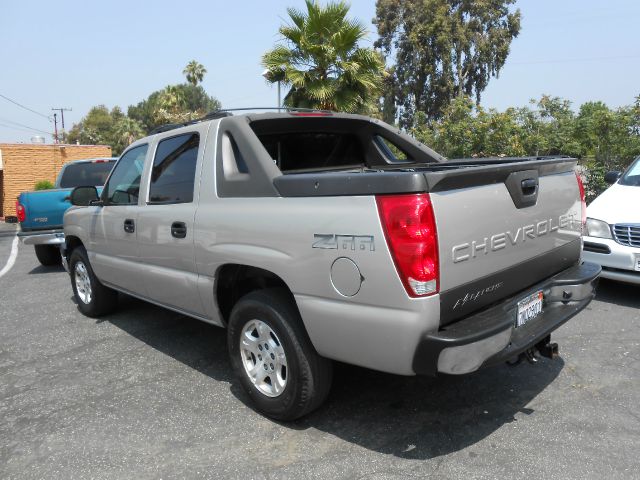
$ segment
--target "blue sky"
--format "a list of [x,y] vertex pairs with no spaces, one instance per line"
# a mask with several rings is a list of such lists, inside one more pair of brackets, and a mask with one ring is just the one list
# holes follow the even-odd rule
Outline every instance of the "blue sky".
[[[51,107],[70,107],[74,110],[64,114],[67,129],[97,103],[126,108],[166,85],[183,81],[182,68],[194,58],[209,70],[202,85],[226,107],[271,106],[276,105],[276,90],[261,78],[260,56],[278,41],[277,29],[286,19],[286,6],[303,6],[302,0],[168,1],[143,2],[114,0],[102,2],[72,1],[27,1],[5,0],[0,10],[0,93],[40,113],[51,115]],[[482,98],[483,106],[499,108],[524,105],[531,99],[545,93],[570,99],[576,108],[585,101],[601,100],[613,107],[632,103],[640,91],[640,46],[637,29],[640,18],[640,2],[632,0],[518,0],[523,17],[520,36],[512,43],[510,56],[498,79],[492,80]],[[0,141],[27,141],[36,132],[23,127],[52,132],[53,126],[46,119],[0,98]],[[351,13],[370,27],[372,42],[376,37],[371,21],[375,13],[375,1],[352,0]]]

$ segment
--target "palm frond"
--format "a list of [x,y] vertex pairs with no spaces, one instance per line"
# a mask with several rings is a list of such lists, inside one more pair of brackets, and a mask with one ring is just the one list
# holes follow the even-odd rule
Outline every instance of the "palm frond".
[[344,1],[331,1],[324,5],[312,0],[305,0],[305,11],[292,8],[287,9],[291,22],[280,27],[280,33],[285,41],[263,55],[262,63],[271,73],[269,81],[280,81],[291,87],[285,98],[285,104],[292,106],[304,106],[312,108],[329,108],[347,111],[362,111],[365,105],[375,105],[383,80],[384,62],[380,54],[372,49],[360,48],[358,43],[368,35],[365,26],[360,22],[348,19],[349,6]]
[[298,29],[303,30],[306,16],[303,12],[293,7],[287,8],[287,13],[291,19],[293,23]]
[[304,86],[308,94],[312,99],[317,100],[321,102],[325,102],[329,100],[334,96],[337,91],[337,84],[334,79],[326,79],[322,80],[316,80],[309,82]]

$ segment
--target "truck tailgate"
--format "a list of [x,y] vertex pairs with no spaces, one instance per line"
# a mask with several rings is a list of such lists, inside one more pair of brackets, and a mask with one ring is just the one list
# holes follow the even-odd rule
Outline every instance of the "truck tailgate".
[[22,229],[26,231],[43,229],[62,228],[64,212],[71,206],[68,198],[72,189],[52,189],[39,191],[25,192],[20,195],[19,201],[25,208],[26,219],[22,224]]
[[[461,182],[452,189],[434,189],[430,192],[437,225],[440,262],[440,291],[442,324],[446,324],[526,288],[578,262],[581,249],[581,204],[578,184],[571,163],[562,168],[538,172],[529,166],[520,171],[510,168],[511,179],[492,183],[466,186]],[[527,193],[531,194],[535,181],[537,188],[535,203],[523,201]]]

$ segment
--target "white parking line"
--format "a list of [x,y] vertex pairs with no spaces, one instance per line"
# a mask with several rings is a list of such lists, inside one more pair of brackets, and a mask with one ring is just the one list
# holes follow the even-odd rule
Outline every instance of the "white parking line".
[[16,235],[12,243],[11,252],[6,264],[0,271],[0,277],[4,276],[12,268],[15,263],[17,257],[18,251],[18,246],[19,240]]

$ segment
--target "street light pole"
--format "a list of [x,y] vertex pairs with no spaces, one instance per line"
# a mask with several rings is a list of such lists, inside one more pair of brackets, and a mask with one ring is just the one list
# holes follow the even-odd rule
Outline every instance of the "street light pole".
[[278,108],[278,112],[280,112],[280,108],[282,104],[281,101],[281,83],[279,80],[277,83],[277,90]]
[[[281,98],[281,82],[279,79],[277,82],[277,99],[278,105],[277,103],[278,112],[282,111],[281,110],[282,103]],[[273,78],[273,76],[269,69],[265,69],[262,74],[263,77],[268,81],[272,83],[273,83],[271,79]]]

